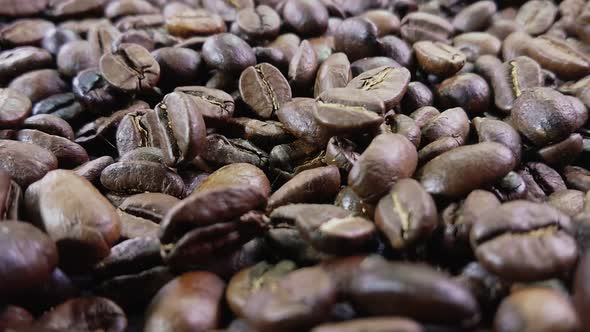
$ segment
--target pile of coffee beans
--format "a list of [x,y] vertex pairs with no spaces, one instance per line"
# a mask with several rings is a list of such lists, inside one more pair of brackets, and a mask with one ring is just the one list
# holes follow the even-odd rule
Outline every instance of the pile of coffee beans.
[[590,0],[0,0],[0,331],[41,332],[590,332]]

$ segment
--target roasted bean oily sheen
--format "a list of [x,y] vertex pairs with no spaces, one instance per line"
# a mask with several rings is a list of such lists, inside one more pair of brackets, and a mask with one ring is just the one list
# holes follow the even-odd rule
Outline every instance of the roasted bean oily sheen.
[[179,0],[0,0],[0,331],[39,332],[169,332],[590,332],[590,100],[590,0]]

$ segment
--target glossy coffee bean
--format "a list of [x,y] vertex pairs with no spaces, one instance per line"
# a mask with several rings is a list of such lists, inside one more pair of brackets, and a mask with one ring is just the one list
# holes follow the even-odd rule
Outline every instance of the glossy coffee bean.
[[11,178],[19,184],[24,189],[32,183],[42,178],[48,172],[58,167],[58,162],[56,158],[51,152],[36,145],[32,144],[9,140],[0,140],[0,150],[5,157],[0,163],[0,168],[10,174]]
[[[578,254],[575,242],[571,236],[572,232],[572,226],[568,216],[549,206],[525,201],[515,201],[504,204],[498,208],[484,213],[475,223],[471,231],[471,243],[477,257],[481,264],[490,271],[510,280],[523,281],[541,280],[568,273],[572,268]],[[508,248],[507,243],[512,244]]]
[[466,61],[465,55],[458,50],[446,44],[440,42],[420,41],[413,45],[417,60],[422,69],[429,73],[445,77],[451,76],[462,68]]
[[466,73],[456,75],[444,81],[438,86],[437,93],[439,100],[441,106],[445,108],[456,107],[461,107],[470,115],[480,114],[487,111],[489,107],[491,96],[491,90],[487,82],[481,76],[470,73]]
[[252,67],[249,67],[243,71],[240,77],[239,85],[240,93],[244,102],[250,106],[255,113],[264,118],[269,118],[281,108],[281,106],[290,101],[292,96],[291,89],[288,82],[279,70],[275,67],[267,63],[263,63]]
[[248,44],[240,38],[231,34],[224,33],[209,37],[205,43],[203,44],[202,53],[203,58],[210,67],[223,71],[233,73],[238,73],[248,67],[256,64],[256,60],[254,52]]
[[359,17],[355,17],[343,21],[338,27],[335,33],[334,39],[336,51],[346,53],[350,60],[354,61],[362,58],[376,55],[377,51],[377,44],[378,30],[376,25],[368,19]]
[[304,36],[317,36],[323,34],[326,30],[328,26],[328,11],[320,0],[303,0],[299,1],[295,0],[288,0],[282,6],[282,11],[283,17],[287,26],[298,34]]

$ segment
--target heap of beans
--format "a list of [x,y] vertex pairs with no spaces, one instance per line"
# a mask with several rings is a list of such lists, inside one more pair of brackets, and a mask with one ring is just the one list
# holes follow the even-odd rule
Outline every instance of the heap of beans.
[[0,331],[33,332],[222,332],[590,332],[590,89],[590,1],[342,0],[0,0]]

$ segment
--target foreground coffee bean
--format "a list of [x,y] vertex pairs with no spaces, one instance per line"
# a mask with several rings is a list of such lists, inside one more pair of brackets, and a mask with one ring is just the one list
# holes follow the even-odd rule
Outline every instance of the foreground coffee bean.
[[452,198],[463,196],[473,190],[482,188],[495,182],[512,170],[516,164],[514,154],[506,147],[497,143],[486,142],[477,144],[456,148],[442,154],[428,162],[420,171],[420,182],[427,192],[436,195]]
[[393,317],[378,317],[372,318],[357,319],[346,322],[322,324],[312,330],[312,332],[356,332],[366,330],[377,332],[383,332],[392,330],[396,331],[411,332],[419,332],[423,331],[421,326],[417,323],[409,319]]
[[160,70],[159,64],[149,53],[146,49],[139,45],[135,44],[121,44],[114,52],[103,55],[100,60],[100,71],[104,78],[115,88],[127,92],[136,92],[149,89],[155,86],[159,80]]
[[287,81],[277,68],[267,63],[263,63],[253,67],[249,67],[241,73],[239,86],[241,95],[245,102],[259,115],[264,118],[269,118],[281,108],[281,106],[291,100],[291,89]]
[[[531,287],[516,292],[505,299],[500,306],[496,315],[494,323],[494,330],[503,332],[514,331],[565,331],[578,331],[579,327],[579,322],[573,307],[565,296],[556,291],[545,288],[537,288]],[[534,304],[543,302],[545,306],[537,306]]]
[[[181,275],[164,286],[153,299],[148,309],[144,331],[204,331],[216,328],[221,315],[220,304],[225,286],[224,282],[212,273],[204,272],[192,272]],[[194,313],[198,313],[197,318]],[[179,297],[183,300],[178,301]]]
[[567,274],[573,267],[578,254],[575,242],[571,236],[573,231],[571,223],[568,216],[549,206],[525,201],[512,201],[485,213],[475,223],[471,231],[471,243],[477,257],[483,266],[490,271],[509,280],[520,281],[528,281],[541,280]]
[[28,186],[32,183],[40,179],[48,172],[58,167],[58,162],[55,156],[50,152],[36,145],[32,144],[8,140],[0,140],[0,151],[4,158],[0,158],[0,168],[10,174],[11,178],[24,188]]
[[113,207],[104,196],[85,179],[70,171],[60,170],[55,170],[30,186],[25,193],[25,203],[27,210],[27,216],[46,232],[57,245],[60,252],[60,264],[69,269],[83,269],[107,256],[111,247],[119,238],[121,227],[120,220]]

